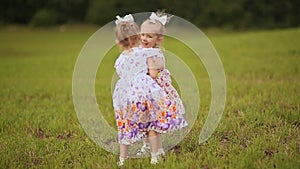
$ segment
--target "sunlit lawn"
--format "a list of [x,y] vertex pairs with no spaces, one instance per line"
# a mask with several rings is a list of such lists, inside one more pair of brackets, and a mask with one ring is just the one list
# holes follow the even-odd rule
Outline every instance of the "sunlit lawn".
[[[137,159],[131,159],[125,164],[125,168],[300,168],[300,136],[299,132],[300,116],[300,50],[299,45],[300,29],[294,29],[229,33],[211,33],[207,34],[218,52],[223,63],[227,81],[227,98],[224,113],[217,129],[206,143],[198,146],[198,138],[208,112],[210,100],[210,83],[204,68],[198,61],[193,62],[186,58],[192,70],[201,69],[201,73],[195,75],[201,95],[201,103],[198,118],[190,133],[181,141],[179,145],[167,152],[165,160],[156,166],[150,166],[149,158]],[[0,168],[117,168],[116,163],[118,156],[104,150],[96,144],[86,135],[77,118],[72,101],[72,78],[74,66],[78,55],[82,47],[87,40],[98,28],[87,26],[67,26],[64,31],[58,28],[43,29],[20,27],[4,27],[0,29],[0,151]],[[112,65],[120,49],[115,48],[110,57],[105,57],[102,68],[96,81],[96,94],[99,105],[109,123],[114,125],[111,99],[110,88],[102,88],[101,71],[113,71]],[[167,49],[175,51],[181,49],[171,40],[166,39],[164,44]]]

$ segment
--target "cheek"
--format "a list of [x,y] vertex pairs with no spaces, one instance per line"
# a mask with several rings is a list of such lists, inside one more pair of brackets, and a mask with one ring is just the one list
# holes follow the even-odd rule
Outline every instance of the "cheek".
[[151,39],[150,43],[151,42],[153,44],[155,44],[156,40],[155,39]]

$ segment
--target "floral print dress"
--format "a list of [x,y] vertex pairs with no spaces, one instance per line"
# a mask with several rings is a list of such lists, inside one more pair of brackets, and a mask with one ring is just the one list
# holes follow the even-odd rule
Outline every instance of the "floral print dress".
[[[165,68],[165,59],[163,55],[161,57],[153,58],[152,61],[152,66],[160,70],[161,70],[157,77],[156,76],[155,80],[159,85],[166,93],[169,98],[170,99],[171,99],[174,105],[176,105],[177,110],[182,114],[186,113],[185,112],[185,109],[181,99],[177,91],[173,85],[172,86],[171,74],[169,70]],[[161,49],[159,48],[154,48],[157,50],[161,53],[162,53]]]
[[181,99],[177,91],[172,84],[171,75],[171,74],[168,69],[163,69],[159,74],[159,76],[155,79],[159,86],[163,88],[163,89],[166,93],[169,98],[170,99],[171,99],[174,105],[176,105],[177,108],[179,113],[184,114],[185,114],[185,109]]
[[159,50],[151,48],[145,48],[135,47],[129,51],[123,51],[115,63],[115,68],[117,73],[120,78],[117,82],[113,94],[113,105],[115,114],[118,133],[118,137],[119,143],[127,145],[135,142],[141,140],[146,137],[146,133],[151,129],[160,133],[164,133],[180,129],[187,126],[187,122],[178,110],[176,106],[169,98],[161,87],[157,83],[154,79],[147,75],[147,57],[163,57],[162,53]]

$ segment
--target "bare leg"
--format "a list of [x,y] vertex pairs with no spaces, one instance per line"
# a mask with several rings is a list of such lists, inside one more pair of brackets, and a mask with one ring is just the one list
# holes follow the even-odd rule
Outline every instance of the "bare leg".
[[128,154],[128,145],[120,144],[120,157],[127,158]]
[[148,132],[148,139],[150,144],[151,154],[151,164],[157,164],[158,162],[158,145],[157,140],[158,142],[157,136],[157,132],[151,130],[151,131]]
[[165,153],[163,149],[162,138],[161,134],[158,134],[157,137],[158,149],[158,153],[159,155],[163,155],[164,157]]
[[164,148],[163,147],[162,142],[162,138],[161,134],[158,134],[157,137],[158,142],[157,140],[158,144],[158,149]]
[[148,132],[148,138],[150,146],[151,152],[153,153],[157,153],[158,149],[157,138],[157,132],[151,130],[151,131]]
[[121,166],[125,165],[124,164],[124,162],[128,156],[128,145],[120,144],[120,153],[118,165]]

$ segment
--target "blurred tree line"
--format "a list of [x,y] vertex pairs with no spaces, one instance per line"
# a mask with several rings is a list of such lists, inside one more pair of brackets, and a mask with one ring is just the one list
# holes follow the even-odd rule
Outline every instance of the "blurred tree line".
[[115,19],[115,15],[124,15],[130,13],[146,12],[155,11],[159,9],[165,9],[166,12],[183,18],[200,27],[226,27],[235,29],[256,28],[273,28],[296,27],[300,26],[300,12],[299,8],[300,4],[300,0],[180,0],[127,0],[129,1],[121,0],[36,0],[0,0],[0,25],[11,24],[20,24],[38,26],[47,26],[70,23],[89,23],[103,25]]

